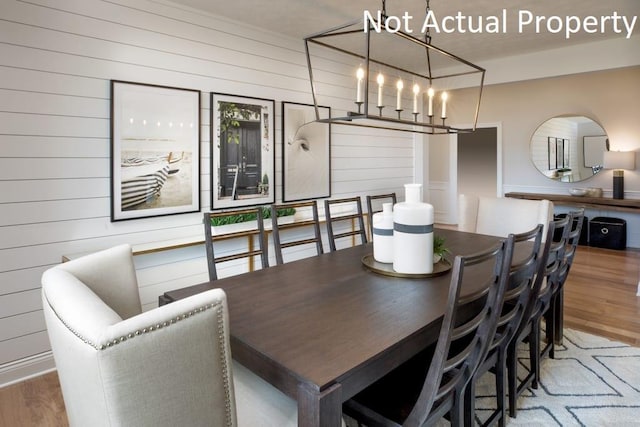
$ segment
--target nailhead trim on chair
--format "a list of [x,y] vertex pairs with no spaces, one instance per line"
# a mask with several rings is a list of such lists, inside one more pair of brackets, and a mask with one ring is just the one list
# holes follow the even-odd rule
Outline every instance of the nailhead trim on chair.
[[[146,327],[115,339],[104,344],[98,345],[90,341],[68,325],[58,314],[47,299],[49,306],[56,316],[65,327],[82,341],[97,350],[104,350],[139,335],[151,332],[168,326],[211,308],[221,308],[221,303],[219,302],[203,306],[178,316],[174,319]],[[218,339],[221,350],[220,360],[222,368],[223,382],[226,400],[225,404],[226,420],[227,427],[233,425],[232,418],[231,403],[232,397],[230,388],[229,375],[230,370],[227,362],[223,310],[218,310],[217,315],[217,319]]]

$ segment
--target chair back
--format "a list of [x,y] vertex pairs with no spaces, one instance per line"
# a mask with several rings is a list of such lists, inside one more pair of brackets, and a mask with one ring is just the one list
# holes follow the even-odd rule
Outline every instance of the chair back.
[[570,212],[568,216],[570,217],[568,226],[566,232],[566,236],[563,235],[566,245],[562,263],[558,277],[558,283],[559,287],[563,286],[570,271],[580,238],[584,219],[584,210]]
[[[522,321],[527,304],[535,282],[537,272],[541,263],[542,257],[541,247],[543,226],[540,224],[533,229],[527,232],[514,235],[514,253],[507,286],[502,303],[495,336],[490,348],[495,348],[499,346],[506,346],[516,334]],[[524,251],[518,249],[526,245],[531,247]]]
[[325,214],[329,245],[331,251],[337,250],[336,241],[341,238],[350,237],[355,238],[359,237],[361,244],[367,243],[367,239],[363,216],[361,198],[359,197],[353,197],[351,198],[346,198],[330,200],[325,200]]
[[[323,253],[322,239],[319,225],[319,221],[317,205],[315,201],[308,202],[273,204],[271,207],[272,229],[272,234],[275,252],[276,262],[279,266],[284,263],[283,254],[283,249],[296,246],[309,245],[315,245],[316,256]],[[296,209],[296,217],[301,216],[302,219],[291,222],[285,222],[281,223],[277,216],[277,212],[282,209]],[[305,235],[291,238],[284,241],[281,232],[294,229],[298,231],[302,228],[309,228],[310,226],[312,230],[312,236]],[[293,232],[288,234],[293,236]]]
[[[451,396],[455,393],[461,398],[464,388],[485,356],[496,330],[499,310],[507,285],[515,238],[511,236],[499,244],[477,254],[455,257],[445,313],[434,355],[432,359],[420,394],[404,425],[422,425],[429,419],[439,418],[450,409],[447,405],[451,405]],[[470,285],[477,290],[470,296],[461,296],[461,289]]]
[[[552,297],[558,280],[558,276],[564,256],[566,241],[569,231],[571,218],[568,216],[550,222],[541,255],[541,261],[536,274],[536,278],[518,333],[526,329],[528,323],[534,322],[534,318],[539,316],[548,309]],[[562,236],[560,241],[554,241],[554,234],[559,234]],[[531,327],[537,327],[537,325],[531,325]]]
[[[135,281],[122,282],[120,270],[129,268],[130,249],[126,245],[97,253],[47,270],[42,277],[43,310],[70,426],[155,425],[236,425],[236,410],[232,377],[226,297],[222,290],[213,290],[126,318],[119,315],[118,308],[107,303],[117,300],[101,298],[114,290],[131,295],[138,292]],[[97,272],[86,276],[87,271]]]
[[524,233],[534,228],[539,224],[543,224],[543,240],[546,235],[549,222],[553,220],[553,203],[548,200],[528,200],[504,197],[500,198],[479,196],[459,195],[458,228],[462,231],[505,237],[512,233],[515,234]]
[[[269,268],[266,235],[264,229],[263,213],[261,207],[244,209],[209,212],[204,213],[203,221],[205,236],[205,245],[207,257],[207,261],[210,281],[218,280],[218,275],[217,266],[221,263],[239,259],[248,258],[252,263],[254,256],[259,256],[262,268]],[[213,232],[212,225],[218,218],[223,224],[226,218],[232,218],[238,216],[242,216],[252,220],[241,223],[238,230],[231,230],[219,234]],[[215,248],[217,242],[240,239],[241,238],[245,239],[247,243],[240,246],[244,249],[224,251]],[[257,236],[257,248],[254,247],[253,239]]]
[[395,192],[390,193],[374,195],[366,195],[366,201],[367,207],[369,235],[371,239],[373,235],[373,216],[374,214],[382,211],[382,203],[392,203],[394,206],[397,202],[397,197]]
[[136,273],[131,246],[127,244],[123,244],[97,252],[60,264],[56,268],[66,271],[87,285],[93,292],[122,318],[126,319],[142,312]]

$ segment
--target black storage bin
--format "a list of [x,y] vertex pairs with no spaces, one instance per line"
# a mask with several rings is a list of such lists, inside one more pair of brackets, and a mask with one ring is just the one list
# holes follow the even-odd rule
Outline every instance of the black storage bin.
[[[581,245],[588,245],[589,241],[589,221],[588,217],[584,216],[581,232],[578,244]],[[561,233],[560,230],[555,230],[554,235],[554,241],[559,241],[561,237]],[[554,220],[564,218],[568,215],[566,213],[562,213],[554,215]],[[574,218],[572,228],[576,223],[578,221]]]
[[626,247],[626,223],[625,219],[606,217],[594,217],[590,223],[590,231],[589,240],[590,246],[612,249],[624,250]]

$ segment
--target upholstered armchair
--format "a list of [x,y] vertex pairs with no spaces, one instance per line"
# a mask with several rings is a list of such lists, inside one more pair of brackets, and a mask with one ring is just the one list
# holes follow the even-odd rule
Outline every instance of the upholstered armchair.
[[45,272],[42,278],[43,309],[69,420],[71,426],[251,426],[297,426],[297,406],[295,401],[232,360],[229,343],[228,311],[225,293],[218,288],[142,313],[131,249],[128,245],[122,245],[59,265]]
[[510,198],[498,198],[466,195],[461,194],[458,199],[458,230],[503,237],[507,237],[510,233],[517,234],[526,232],[534,228],[539,224],[543,224],[543,241],[545,237],[549,222],[553,221],[553,203],[548,200],[529,200]]

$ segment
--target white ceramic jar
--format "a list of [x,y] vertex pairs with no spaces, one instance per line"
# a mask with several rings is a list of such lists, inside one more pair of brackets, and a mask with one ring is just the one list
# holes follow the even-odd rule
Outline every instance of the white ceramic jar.
[[372,218],[373,232],[373,255],[375,260],[382,263],[392,263],[394,251],[393,232],[394,221],[393,220],[392,203],[383,203],[383,208],[382,212],[375,213]]
[[433,235],[434,209],[432,205],[422,202],[422,184],[405,184],[405,202],[397,203],[393,209],[394,229],[393,240],[394,244],[393,267],[396,272],[407,274],[427,274],[433,272]]

